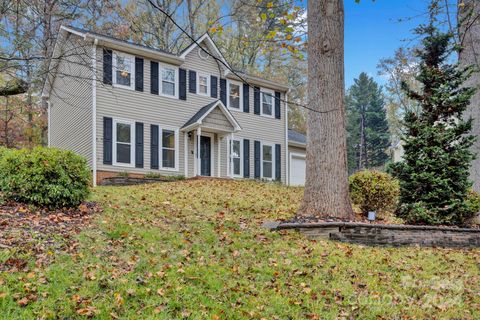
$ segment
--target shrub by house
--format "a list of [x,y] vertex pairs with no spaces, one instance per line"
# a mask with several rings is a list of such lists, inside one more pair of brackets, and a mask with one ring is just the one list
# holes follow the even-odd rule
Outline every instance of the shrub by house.
[[84,158],[72,152],[53,148],[38,147],[33,149],[7,150],[0,151],[1,155],[0,160],[0,188],[5,199],[51,208],[68,207],[76,207],[89,195],[90,171]]

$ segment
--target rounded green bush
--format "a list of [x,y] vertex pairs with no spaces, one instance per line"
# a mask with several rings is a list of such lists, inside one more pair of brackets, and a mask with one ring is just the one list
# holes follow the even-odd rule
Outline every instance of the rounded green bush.
[[51,208],[76,207],[89,195],[90,173],[86,160],[73,152],[54,148],[37,147],[33,149],[28,149],[0,151],[0,188],[5,199]]
[[367,213],[369,211],[376,211],[380,212],[394,209],[398,201],[399,195],[399,186],[398,181],[388,174],[383,172],[364,170],[365,171],[360,171],[350,176],[349,181],[350,196],[353,203],[359,206],[363,213]]

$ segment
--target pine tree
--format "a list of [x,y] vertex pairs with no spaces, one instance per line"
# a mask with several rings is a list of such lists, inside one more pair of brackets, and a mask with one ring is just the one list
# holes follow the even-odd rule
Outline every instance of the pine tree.
[[387,162],[388,158],[386,151],[389,145],[390,138],[384,105],[382,90],[380,86],[370,77],[365,73],[361,73],[349,90],[346,101],[347,109],[347,130],[348,134],[347,138],[349,173],[359,170],[382,166]]
[[466,201],[467,192],[471,185],[469,178],[469,167],[474,156],[469,149],[476,138],[469,134],[472,127],[472,119],[464,120],[462,115],[476,89],[464,86],[464,82],[471,76],[472,68],[460,68],[458,64],[448,64],[450,53],[455,49],[452,44],[452,35],[438,30],[435,26],[435,13],[436,7],[432,6],[430,23],[417,28],[416,33],[423,36],[422,47],[417,53],[421,61],[419,73],[416,78],[422,85],[421,92],[413,91],[404,83],[402,87],[411,99],[422,105],[420,114],[411,111],[407,112],[404,119],[406,130],[404,138],[404,161],[392,166],[392,172],[399,178],[401,191],[399,208],[397,213],[409,223],[424,224],[461,224],[473,214]]

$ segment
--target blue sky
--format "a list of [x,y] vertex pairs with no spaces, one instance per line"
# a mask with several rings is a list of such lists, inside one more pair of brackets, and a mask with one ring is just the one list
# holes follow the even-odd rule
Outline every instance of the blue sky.
[[[406,46],[414,37],[412,30],[420,23],[425,21],[427,8],[429,0],[375,0],[361,0],[360,4],[356,4],[354,0],[345,0],[345,79],[347,88],[352,84],[354,79],[363,71],[374,77],[379,83],[383,83],[383,79],[377,75],[377,64],[381,58],[391,57],[396,49],[401,46]],[[409,21],[398,22],[398,18]]]

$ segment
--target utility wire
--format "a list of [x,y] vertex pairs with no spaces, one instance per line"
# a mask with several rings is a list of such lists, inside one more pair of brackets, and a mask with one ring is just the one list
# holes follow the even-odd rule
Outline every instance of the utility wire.
[[[251,84],[221,59],[212,54],[201,46],[196,39],[193,38],[184,28],[180,26],[174,18],[163,9],[155,4],[152,0],[147,0],[153,7],[161,12],[184,34],[195,44],[204,52],[223,65],[246,85],[255,90],[255,86]],[[307,110],[323,114],[339,110],[339,108],[332,109],[324,111],[320,111],[298,103],[288,101],[279,97],[279,101],[286,103],[287,105],[290,104],[307,109]],[[273,97],[270,93],[269,95]]]

